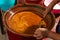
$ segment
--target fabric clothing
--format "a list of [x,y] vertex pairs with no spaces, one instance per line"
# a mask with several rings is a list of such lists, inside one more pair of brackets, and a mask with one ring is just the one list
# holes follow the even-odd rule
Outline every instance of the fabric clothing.
[[[44,3],[45,6],[47,6],[54,0],[45,0]],[[59,3],[55,5],[53,9],[60,9],[60,3]]]
[[42,0],[26,0],[27,3],[39,4]]
[[56,28],[56,32],[60,34],[60,20]]
[[0,8],[4,11],[5,11],[14,6],[15,0],[0,0]]

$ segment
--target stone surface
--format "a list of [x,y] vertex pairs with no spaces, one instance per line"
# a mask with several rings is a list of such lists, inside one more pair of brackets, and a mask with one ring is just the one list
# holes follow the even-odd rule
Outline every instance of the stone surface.
[[7,33],[3,35],[1,33],[1,27],[0,29],[0,40],[8,40],[8,38]]

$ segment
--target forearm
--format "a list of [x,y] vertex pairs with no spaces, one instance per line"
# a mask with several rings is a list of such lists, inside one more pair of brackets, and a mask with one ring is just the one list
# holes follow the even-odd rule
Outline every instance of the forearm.
[[49,32],[48,38],[49,37],[55,40],[60,40],[60,34],[58,34],[53,32]]

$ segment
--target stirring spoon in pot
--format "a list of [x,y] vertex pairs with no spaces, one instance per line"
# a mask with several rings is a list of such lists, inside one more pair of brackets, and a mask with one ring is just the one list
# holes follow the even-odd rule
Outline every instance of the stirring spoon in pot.
[[[39,26],[40,27],[42,27],[42,23],[48,13],[51,12],[52,8],[53,10],[54,5],[58,3],[60,0],[53,0],[48,6],[44,12],[42,13],[43,15],[43,19],[40,21]],[[41,39],[36,39],[39,40]]]
[[40,28],[42,26],[42,22],[45,18],[48,13],[51,12],[52,8],[53,10],[54,5],[58,3],[60,0],[53,0],[48,6],[44,12],[41,14],[43,14],[43,18],[40,22],[39,24]]

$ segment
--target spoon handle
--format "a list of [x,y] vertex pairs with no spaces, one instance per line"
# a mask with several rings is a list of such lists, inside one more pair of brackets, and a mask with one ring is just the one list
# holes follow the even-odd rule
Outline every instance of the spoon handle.
[[56,4],[60,1],[58,0],[53,0],[48,6],[44,12],[41,14],[43,14],[43,18],[45,18],[46,15],[50,12],[51,12],[51,11],[55,5]]
[[48,13],[51,12],[52,8],[53,10],[54,5],[58,3],[60,1],[58,0],[53,0],[48,6],[44,12],[42,13],[43,15],[43,19],[40,21],[39,26],[41,27],[42,26],[42,22],[45,18]]

